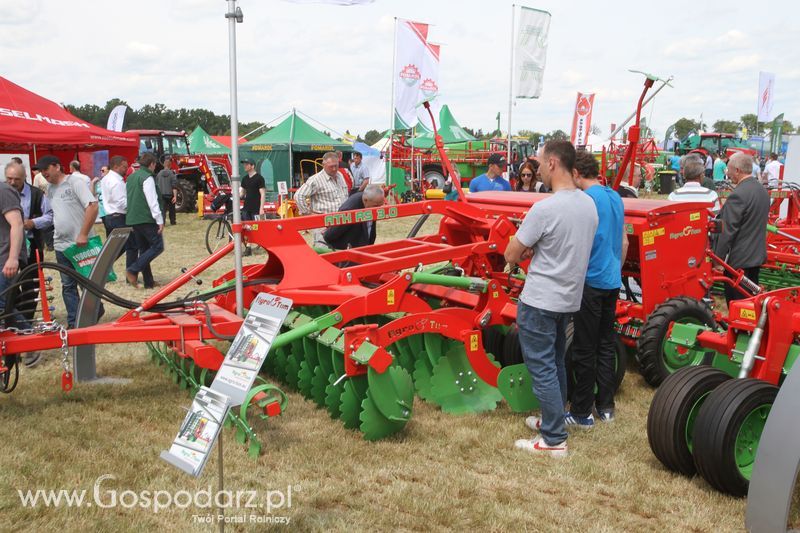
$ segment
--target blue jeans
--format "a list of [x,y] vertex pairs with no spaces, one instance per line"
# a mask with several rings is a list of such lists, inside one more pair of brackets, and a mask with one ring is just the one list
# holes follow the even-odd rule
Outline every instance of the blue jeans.
[[[72,277],[64,273],[60,273],[60,278],[62,286],[62,296],[67,312],[67,326],[69,330],[75,327],[78,306],[79,304],[79,296],[77,288],[77,281]],[[67,267],[73,271],[76,276],[78,275],[69,259],[60,251],[55,252],[57,263],[62,266]]]
[[568,438],[564,418],[567,399],[567,389],[565,363],[566,328],[573,313],[551,312],[526,305],[520,301],[517,307],[517,324],[519,328],[519,338],[524,360],[533,382],[533,391],[539,401],[541,409],[541,426],[540,433],[546,444],[553,446],[563,442]]
[[158,231],[158,225],[154,223],[147,223],[132,225],[139,251],[138,259],[131,265],[127,266],[127,271],[137,275],[142,273],[145,288],[150,288],[154,286],[154,280],[151,269],[150,264],[154,259],[164,251],[163,237]]

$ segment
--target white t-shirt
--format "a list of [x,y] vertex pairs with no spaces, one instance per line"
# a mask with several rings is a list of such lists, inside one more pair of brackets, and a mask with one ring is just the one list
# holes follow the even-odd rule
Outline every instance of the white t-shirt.
[[771,160],[766,164],[764,172],[767,176],[767,184],[772,187],[777,187],[780,175],[780,169],[782,165],[779,161],[775,160]]
[[699,182],[690,181],[671,193],[668,198],[670,201],[687,202],[704,202],[713,203],[713,207],[709,207],[709,211],[715,213],[719,211],[720,205],[717,192],[702,186]]

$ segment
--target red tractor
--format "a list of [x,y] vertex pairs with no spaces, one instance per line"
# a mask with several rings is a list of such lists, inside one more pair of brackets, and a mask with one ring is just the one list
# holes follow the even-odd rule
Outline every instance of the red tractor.
[[134,133],[138,133],[140,137],[140,153],[153,152],[159,160],[157,171],[162,169],[167,156],[171,156],[167,164],[178,176],[178,191],[175,211],[182,212],[192,212],[196,209],[197,193],[203,191],[204,213],[212,211],[210,204],[219,192],[230,194],[230,176],[232,172],[231,162],[228,155],[191,154],[185,131],[141,130],[128,130]]

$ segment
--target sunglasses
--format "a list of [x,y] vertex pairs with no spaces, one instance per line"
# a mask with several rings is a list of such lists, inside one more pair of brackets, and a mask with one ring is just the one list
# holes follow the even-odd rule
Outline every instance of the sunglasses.
[[531,177],[534,175],[531,173],[521,173],[520,175],[524,177],[524,176],[528,176]]

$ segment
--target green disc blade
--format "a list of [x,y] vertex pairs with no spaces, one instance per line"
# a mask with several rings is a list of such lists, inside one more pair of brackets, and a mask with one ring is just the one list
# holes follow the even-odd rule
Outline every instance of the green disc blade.
[[386,418],[377,407],[374,401],[370,391],[368,391],[367,396],[362,402],[362,409],[360,415],[360,429],[363,434],[365,440],[373,441],[381,439],[400,431],[405,427],[407,420],[401,420],[397,421]]
[[477,413],[493,410],[502,397],[498,390],[482,381],[474,372],[466,356],[463,344],[452,344],[446,356],[441,358],[434,367],[431,379],[431,401],[441,406],[443,411],[454,414]]
[[402,367],[394,365],[381,375],[370,367],[368,374],[368,391],[374,404],[384,417],[392,421],[398,421],[407,422],[412,413],[414,389],[411,375]]
[[340,408],[340,418],[343,422],[345,427],[349,429],[359,428],[361,405],[366,396],[367,384],[367,379],[363,376],[357,376],[346,380],[344,384],[344,390],[341,395]]
[[498,378],[498,389],[513,412],[526,412],[539,408],[539,402],[532,390],[532,382],[530,374],[525,364],[518,364],[503,368],[500,372]]

